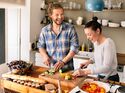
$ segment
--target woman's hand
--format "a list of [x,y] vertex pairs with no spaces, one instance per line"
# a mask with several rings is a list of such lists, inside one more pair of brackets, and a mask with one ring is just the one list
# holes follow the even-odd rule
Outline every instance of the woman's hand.
[[54,70],[57,71],[64,66],[64,62],[60,61],[58,61],[54,66]]
[[91,61],[89,60],[85,62],[80,64],[80,68],[86,68],[90,63],[91,65]]
[[79,69],[75,71],[72,75],[77,77],[80,76],[88,76],[86,75],[91,74],[91,70],[87,69]]

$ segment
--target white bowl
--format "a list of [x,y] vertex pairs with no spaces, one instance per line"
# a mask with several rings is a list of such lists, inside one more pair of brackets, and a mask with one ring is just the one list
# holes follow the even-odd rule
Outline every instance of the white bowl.
[[103,87],[105,89],[106,93],[108,93],[110,90],[110,84],[109,83],[105,83],[100,81],[95,81],[92,79],[85,79],[84,82],[79,85],[80,89],[83,85],[84,84],[88,82],[89,83],[94,83],[98,85],[99,87]]
[[121,27],[125,27],[125,21],[121,21]]
[[117,23],[110,22],[108,23],[109,27],[119,27],[121,25]]

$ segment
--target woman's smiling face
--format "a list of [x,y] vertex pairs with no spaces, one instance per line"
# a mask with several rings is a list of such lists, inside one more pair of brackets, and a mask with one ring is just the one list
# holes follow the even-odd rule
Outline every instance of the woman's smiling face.
[[91,29],[93,28],[86,28],[84,29],[85,35],[88,37],[86,38],[90,40],[90,41],[94,43],[94,42],[98,41],[98,38],[100,34],[100,30],[98,29],[95,31]]

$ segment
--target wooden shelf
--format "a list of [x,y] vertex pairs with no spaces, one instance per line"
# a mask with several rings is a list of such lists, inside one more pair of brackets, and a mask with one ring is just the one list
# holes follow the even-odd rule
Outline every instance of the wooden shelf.
[[[118,27],[112,27],[106,26],[102,26],[102,28],[113,28],[120,29],[118,28],[125,29],[125,27],[120,27],[122,26]],[[85,25],[80,25],[72,24],[76,27],[85,27]]]
[[65,9],[63,10],[70,11],[79,11],[83,9]]
[[114,27],[102,26],[102,28],[113,28],[120,29],[118,28],[125,29],[125,27]]
[[125,9],[105,9],[101,12],[125,12]]

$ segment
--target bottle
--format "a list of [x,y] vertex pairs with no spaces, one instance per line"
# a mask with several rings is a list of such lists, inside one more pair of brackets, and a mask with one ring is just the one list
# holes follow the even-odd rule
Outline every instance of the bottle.
[[81,47],[81,51],[85,51],[85,46],[84,41]]

